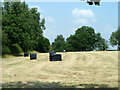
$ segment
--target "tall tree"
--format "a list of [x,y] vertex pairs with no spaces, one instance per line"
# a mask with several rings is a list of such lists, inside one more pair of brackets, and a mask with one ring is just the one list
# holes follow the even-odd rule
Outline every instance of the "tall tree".
[[63,35],[57,35],[57,36],[52,44],[53,45],[55,50],[58,51],[63,51],[65,49],[66,43],[64,38]]
[[106,40],[102,38],[100,33],[95,33],[94,29],[91,27],[85,26],[81,26],[83,27],[79,28],[76,30],[74,35],[69,35],[71,36],[67,38],[67,42],[71,45],[73,46],[71,47],[73,47],[75,51],[79,51],[92,50],[98,49],[99,50],[104,50],[108,48],[108,45],[106,41],[104,41]]
[[[3,15],[2,16],[3,20],[2,25],[2,31],[8,35],[8,39],[9,41],[7,46],[10,47],[14,44],[18,44],[17,47],[18,45],[24,50],[22,51],[35,50],[42,51],[46,52],[48,48],[47,45],[49,44],[49,40],[43,37],[43,30],[45,30],[45,21],[44,17],[43,19],[40,18],[40,14],[41,13],[37,12],[37,8],[33,8],[29,9],[27,4],[24,3],[26,2],[20,2],[20,0],[17,2],[5,2],[3,3],[2,12]],[[43,49],[45,50],[40,50],[40,48]],[[43,43],[41,42],[45,42],[45,44]],[[46,43],[45,41],[46,39]]]
[[83,51],[87,49],[92,50],[94,49],[95,39],[95,33],[93,28],[91,27],[85,26],[81,26],[83,27],[79,28],[75,31],[75,35],[71,35],[68,39],[67,37],[67,40],[69,43],[70,44],[73,46],[76,51]]
[[95,41],[96,39],[95,48],[97,50],[106,50],[108,47],[109,46],[108,41],[107,41],[103,38],[102,37],[100,33],[97,33],[96,36]]
[[2,34],[1,40],[2,38],[2,52],[3,56],[5,54],[10,54],[11,52],[9,47],[8,46],[9,41],[8,36],[3,30],[2,32],[1,36]]
[[112,32],[112,33],[110,37],[110,44],[113,46],[118,46],[118,50],[120,50],[120,46],[119,48],[120,44],[120,25],[117,30],[118,31]]

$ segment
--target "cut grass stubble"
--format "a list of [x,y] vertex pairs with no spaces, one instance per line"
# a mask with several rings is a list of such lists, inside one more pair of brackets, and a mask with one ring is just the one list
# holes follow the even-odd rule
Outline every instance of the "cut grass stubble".
[[44,87],[51,87],[49,88],[56,87],[72,87],[79,88],[77,87],[86,88],[93,87],[91,88],[108,87],[118,87],[118,52],[116,51],[98,51],[96,52],[71,52],[61,53],[63,52],[59,53],[62,54],[63,61],[59,61],[51,62],[49,60],[49,54],[47,53],[37,53],[37,59],[36,61],[32,61],[28,58],[30,57],[13,57],[3,58],[2,63],[3,63],[2,72],[2,79],[3,87],[17,87],[22,88],[29,87],[29,88],[33,87],[37,88]]

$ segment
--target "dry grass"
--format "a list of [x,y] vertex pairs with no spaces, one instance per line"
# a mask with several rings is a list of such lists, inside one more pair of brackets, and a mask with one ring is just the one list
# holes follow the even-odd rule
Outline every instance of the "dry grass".
[[10,87],[8,88],[14,87],[25,88],[25,87],[29,88],[33,87],[38,88],[51,87],[49,88],[56,87],[67,87],[84,88],[88,88],[90,87],[95,88],[104,87],[102,88],[109,87],[118,87],[118,52],[116,51],[98,51],[96,52],[71,52],[61,53],[62,55],[63,61],[58,61],[50,62],[49,59],[49,54],[47,53],[37,53],[37,60],[33,61],[30,60],[29,57],[22,57],[24,56],[19,57],[15,57],[3,58],[2,63],[3,67],[2,68],[2,79],[3,87]]

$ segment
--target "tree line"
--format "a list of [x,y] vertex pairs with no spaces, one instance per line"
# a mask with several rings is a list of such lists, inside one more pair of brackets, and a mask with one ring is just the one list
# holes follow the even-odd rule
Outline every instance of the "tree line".
[[61,51],[65,49],[65,50],[70,51],[84,51],[89,50],[87,51],[100,50],[106,50],[108,47],[108,42],[103,38],[102,37],[100,33],[95,33],[95,30],[91,27],[85,26],[81,26],[83,27],[79,28],[76,30],[74,35],[69,35],[71,36],[67,38],[65,42],[63,35],[62,37],[62,35],[58,35],[57,37],[52,44],[53,46],[54,48],[55,46],[56,51]]
[[62,36],[64,35],[57,35],[56,39],[55,37],[53,44],[52,42],[52,47],[57,51],[64,51],[62,50],[71,51],[86,51],[101,50],[99,51],[107,50],[109,47],[109,45],[113,46],[117,46],[117,50],[120,50],[120,27],[118,27],[118,29],[110,35],[109,41],[108,41],[103,38],[102,39],[101,33],[95,33],[95,31],[92,27],[86,26],[82,26],[82,27],[77,29],[75,32],[75,34],[71,35],[65,40],[66,39]]
[[[28,8],[28,5],[24,2],[14,2],[10,1],[12,2],[4,2],[2,6],[2,37],[1,36],[0,38],[2,38],[2,52],[4,54],[18,54],[22,52],[25,52],[34,50],[40,52],[47,52],[50,50],[63,51],[64,49],[68,51],[82,51],[91,50],[89,51],[96,50],[105,50],[109,47],[109,43],[103,38],[102,37],[100,33],[95,33],[95,31],[92,27],[86,26],[82,26],[82,27],[77,29],[74,34],[69,36],[65,41],[65,37],[64,39],[63,35],[57,35],[57,36],[51,46],[49,39],[43,36],[43,30],[45,30],[46,29],[45,24],[45,20],[44,18],[40,18],[40,14],[41,13],[37,12],[37,8]],[[110,43],[112,46],[116,45],[120,45],[120,29],[119,27],[117,31],[112,33],[110,39]],[[50,46],[51,47],[53,48],[51,50]]]
[[42,20],[40,17],[40,13],[36,11],[38,10],[35,8],[28,8],[28,5],[24,3],[26,2],[22,2],[18,1],[20,2],[4,2],[2,8],[2,53],[5,54],[15,54],[19,53],[23,51],[25,52],[35,50],[41,52],[48,52],[48,47],[50,44],[49,40],[43,36],[43,30],[45,30],[45,21],[44,17]]

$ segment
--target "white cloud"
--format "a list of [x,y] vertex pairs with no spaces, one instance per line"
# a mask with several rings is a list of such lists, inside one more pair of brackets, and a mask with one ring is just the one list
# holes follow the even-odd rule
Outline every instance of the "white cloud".
[[88,20],[86,19],[78,18],[80,19],[76,19],[74,22],[77,24],[88,24]]
[[46,22],[54,23],[55,22],[54,18],[50,17],[47,17],[45,18]]
[[81,9],[79,10],[78,8],[74,8],[76,9],[72,10],[72,15],[76,17],[94,17],[94,14],[91,9]]
[[72,14],[75,18],[74,23],[77,24],[84,24],[82,25],[91,24],[95,24],[97,20],[95,17],[94,12],[90,9],[82,9],[74,8],[76,9],[72,10]]

